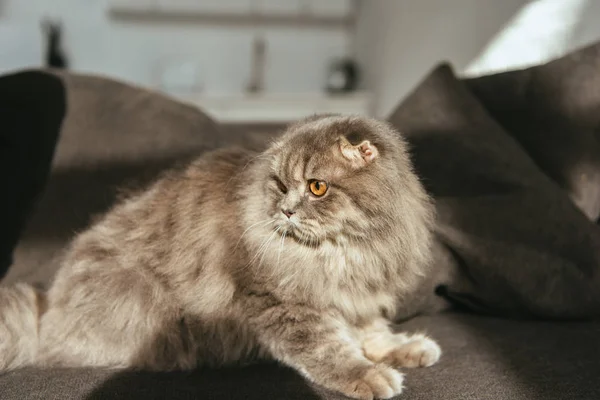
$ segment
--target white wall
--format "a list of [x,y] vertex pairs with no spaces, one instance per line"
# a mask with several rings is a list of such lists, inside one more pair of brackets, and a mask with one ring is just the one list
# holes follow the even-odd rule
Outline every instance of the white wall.
[[362,0],[359,6],[359,17],[356,38],[358,57],[365,74],[364,85],[374,92],[375,114],[381,117],[387,116],[404,96],[440,61],[450,61],[458,74],[476,75],[523,67],[547,61],[580,46],[600,39],[600,0],[533,0]]
[[[250,72],[251,43],[256,32],[263,32],[268,42],[267,59],[266,90],[273,92],[309,92],[320,91],[324,85],[328,65],[332,58],[346,55],[350,50],[351,33],[345,27],[289,27],[271,26],[264,28],[242,25],[236,26],[194,23],[177,24],[165,22],[155,23],[112,19],[107,12],[108,0],[0,0],[0,73],[23,66],[40,66],[42,54],[40,19],[46,15],[60,17],[63,21],[66,48],[74,69],[85,72],[101,73],[146,86],[155,86],[160,79],[160,65],[187,63],[199,68],[199,85],[209,93],[241,93],[246,87]],[[278,4],[294,2],[299,0],[281,0]]]

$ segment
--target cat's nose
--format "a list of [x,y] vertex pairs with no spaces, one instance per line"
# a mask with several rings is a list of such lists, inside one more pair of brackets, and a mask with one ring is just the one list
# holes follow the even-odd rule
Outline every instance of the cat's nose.
[[282,213],[288,218],[290,218],[295,212],[291,210],[287,209],[282,209]]

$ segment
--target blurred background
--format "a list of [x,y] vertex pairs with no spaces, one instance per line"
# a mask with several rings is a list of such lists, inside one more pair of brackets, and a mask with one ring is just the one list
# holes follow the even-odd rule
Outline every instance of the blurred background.
[[364,113],[384,118],[433,66],[440,61],[449,61],[460,75],[478,75],[524,67],[546,61],[600,38],[600,0],[192,0],[0,0],[0,74],[26,67],[52,66],[87,73],[99,74],[158,90],[201,107],[222,123],[287,121],[317,112]]

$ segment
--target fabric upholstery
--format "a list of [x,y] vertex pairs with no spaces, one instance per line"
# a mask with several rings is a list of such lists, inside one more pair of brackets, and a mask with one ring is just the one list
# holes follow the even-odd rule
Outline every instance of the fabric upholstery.
[[[411,331],[425,330],[439,341],[444,351],[439,364],[430,368],[406,370],[405,392],[397,400],[594,400],[600,398],[600,386],[596,384],[600,371],[598,337],[600,333],[600,324],[586,323],[522,322],[457,314],[441,314],[436,316],[418,317],[398,328]],[[311,400],[341,400],[346,398],[308,383],[292,370],[274,365],[262,365],[218,370],[200,370],[189,373],[166,373],[120,372],[95,369],[63,370],[43,370],[27,369],[0,376],[0,398],[8,400],[63,400],[70,399],[93,400],[211,399],[244,400],[262,399]]]
[[563,190],[536,165],[521,146],[494,121],[462,82],[455,77],[450,66],[443,64],[434,70],[392,114],[389,121],[405,134],[412,145],[416,168],[428,190],[434,197],[438,214],[437,237],[452,255],[452,265],[436,265],[458,271],[452,281],[440,283],[438,291],[450,299],[472,309],[496,314],[529,317],[559,318],[596,317],[600,315],[600,230],[577,209]]
[[0,77],[0,179],[0,253],[0,280],[12,262],[12,253],[26,221],[43,189],[49,172],[56,141],[65,112],[65,97],[64,88],[59,79],[50,75],[34,71],[26,71]]
[[501,124],[523,147],[540,168],[566,190],[574,201],[591,220],[597,220],[600,215],[600,75],[600,44],[594,44],[548,63],[525,69],[465,80],[466,84],[495,120]]

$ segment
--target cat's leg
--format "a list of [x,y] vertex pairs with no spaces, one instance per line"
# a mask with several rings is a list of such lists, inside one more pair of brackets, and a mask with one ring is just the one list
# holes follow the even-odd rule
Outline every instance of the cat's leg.
[[361,328],[363,352],[368,359],[374,362],[387,364],[396,367],[427,367],[436,363],[439,359],[441,355],[441,349],[437,343],[425,335],[421,334],[414,334],[410,335],[403,333],[392,333],[387,320],[379,319]]
[[348,325],[340,316],[332,313],[320,312],[304,306],[272,303],[268,300],[254,299],[254,303],[261,303],[249,317],[250,323],[260,342],[275,359],[294,368],[310,380],[331,390],[338,391],[350,397],[360,399],[386,399],[400,394],[403,388],[403,375],[393,368],[382,364],[377,364],[366,358],[363,352],[355,330]]
[[36,364],[44,366],[100,366],[157,370],[191,369],[196,365],[195,346],[188,326],[176,304],[155,277],[137,270],[111,268],[104,266],[100,268],[81,268],[60,277],[48,294],[48,308],[40,322],[40,348]]

